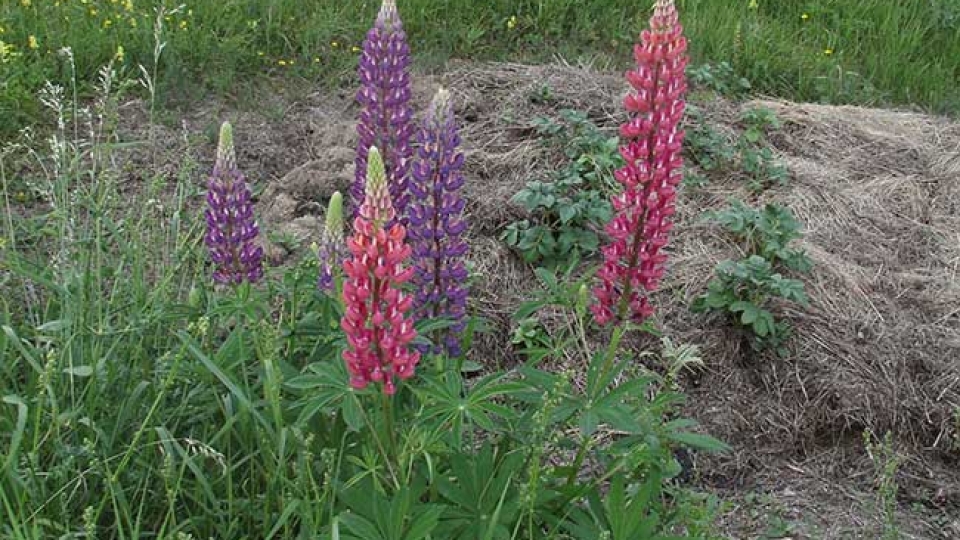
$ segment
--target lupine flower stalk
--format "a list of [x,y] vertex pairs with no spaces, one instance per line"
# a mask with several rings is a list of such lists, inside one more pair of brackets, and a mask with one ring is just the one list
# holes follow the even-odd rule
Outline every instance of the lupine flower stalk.
[[467,290],[465,284],[468,275],[463,261],[469,247],[461,236],[467,226],[462,216],[465,203],[459,192],[465,181],[461,172],[464,160],[459,148],[460,142],[449,91],[440,88],[432,102],[417,136],[418,154],[414,161],[409,210],[410,236],[416,270],[413,281],[416,290],[414,308],[418,318],[449,318],[454,323],[438,335],[432,353],[439,354],[445,352],[448,356],[455,357],[461,354],[459,335],[465,327]]
[[262,265],[263,250],[255,242],[259,232],[254,216],[250,190],[237,166],[231,125],[225,121],[221,127],[216,161],[208,183],[206,218],[207,230],[205,241],[216,268],[212,277],[217,283],[237,285],[244,282],[255,283],[261,279],[263,274]]
[[343,199],[340,192],[334,192],[329,202],[325,217],[325,225],[321,235],[318,253],[320,268],[318,287],[323,292],[332,293],[336,292],[338,275],[343,261],[346,257],[346,247],[344,235],[344,226],[342,204]]
[[604,263],[598,273],[600,284],[593,290],[597,302],[591,306],[597,322],[602,324],[629,319],[639,324],[654,312],[647,295],[657,288],[663,275],[666,256],[661,250],[667,243],[675,207],[676,186],[681,182],[681,150],[684,134],[679,127],[685,108],[687,45],[673,0],[657,0],[649,29],[644,31],[634,51],[637,67],[625,75],[633,90],[624,98],[624,105],[631,117],[619,130],[623,143],[619,151],[627,164],[614,174],[624,190],[612,198],[616,216],[605,227],[610,240],[603,250]]
[[376,147],[370,147],[365,198],[354,221],[354,233],[347,243],[351,257],[342,264],[345,276],[343,291],[345,310],[341,325],[347,336],[348,348],[343,354],[350,376],[350,384],[357,389],[363,389],[371,382],[382,383],[385,395],[392,395],[396,389],[395,379],[407,379],[413,376],[415,367],[420,360],[420,351],[410,349],[410,344],[416,336],[412,319],[408,314],[414,300],[399,288],[413,276],[414,268],[405,264],[411,255],[411,247],[405,242],[406,230],[402,224],[394,223],[395,213],[391,201],[383,162]]
[[384,0],[374,26],[369,31],[363,43],[358,72],[361,86],[356,96],[361,108],[357,129],[359,138],[356,159],[355,179],[351,189],[351,218],[355,217],[363,198],[369,148],[376,146],[382,153],[393,207],[398,219],[406,225],[406,208],[409,197],[408,190],[410,162],[413,154],[410,143],[414,132],[409,71],[410,50],[394,0]]

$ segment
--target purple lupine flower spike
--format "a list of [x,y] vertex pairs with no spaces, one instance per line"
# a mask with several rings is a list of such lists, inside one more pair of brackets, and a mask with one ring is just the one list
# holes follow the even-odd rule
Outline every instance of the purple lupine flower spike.
[[367,160],[370,147],[377,146],[384,160],[392,203],[400,222],[406,224],[406,207],[409,199],[408,188],[410,163],[413,155],[410,143],[414,132],[409,70],[410,50],[394,0],[384,0],[377,19],[364,40],[358,70],[361,86],[356,98],[361,107],[357,129],[359,137],[356,159],[355,179],[350,191],[350,220],[355,217],[364,197],[364,183],[366,178]]
[[232,128],[226,121],[221,127],[216,162],[208,183],[206,219],[207,229],[205,240],[216,268],[213,277],[216,282],[224,284],[257,283],[263,276],[262,262],[263,250],[254,243],[259,230],[254,217],[250,190],[237,166],[233,143]]
[[321,236],[318,252],[320,267],[318,286],[320,290],[329,293],[335,293],[337,288],[337,280],[343,260],[348,255],[343,231],[344,227],[342,205],[342,194],[338,191],[331,196],[325,219],[325,226]]
[[434,353],[445,353],[449,356],[458,356],[462,353],[458,337],[466,326],[467,272],[464,262],[468,247],[462,235],[466,228],[463,213],[465,202],[459,192],[465,181],[461,172],[464,160],[459,148],[460,141],[449,92],[441,88],[433,99],[422,126],[417,135],[418,153],[414,163],[410,191],[412,196],[409,207],[409,236],[413,250],[416,271],[413,281],[417,291],[414,302],[416,316],[421,319],[442,317],[452,319],[454,324],[439,337]]

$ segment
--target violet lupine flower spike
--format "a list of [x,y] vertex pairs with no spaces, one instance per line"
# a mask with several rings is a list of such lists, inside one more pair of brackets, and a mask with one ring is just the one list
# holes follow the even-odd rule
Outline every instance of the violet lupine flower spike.
[[591,308],[599,324],[628,319],[640,323],[654,312],[647,295],[656,289],[663,275],[666,255],[660,251],[667,243],[675,207],[676,186],[680,183],[682,163],[681,150],[684,134],[679,127],[685,108],[687,45],[673,0],[657,0],[649,29],[644,31],[634,51],[637,68],[625,75],[634,90],[624,98],[624,106],[631,115],[630,120],[621,126],[620,135],[624,142],[619,151],[627,164],[615,173],[624,190],[612,199],[616,217],[605,227],[610,241],[603,249],[604,263],[598,273],[600,284],[593,290],[597,301]]
[[459,335],[465,327],[467,290],[465,284],[468,274],[463,261],[469,247],[461,236],[467,226],[462,217],[465,204],[459,192],[465,182],[461,170],[464,159],[459,149],[460,140],[454,116],[453,106],[449,92],[441,87],[434,98],[417,137],[418,153],[414,163],[410,190],[412,195],[409,207],[409,232],[416,269],[413,280],[416,290],[414,306],[418,318],[451,318],[454,324],[438,335],[433,353],[455,357],[461,354]]
[[365,198],[354,221],[354,233],[347,244],[351,257],[343,263],[344,274],[343,295],[345,311],[341,322],[349,347],[342,353],[350,375],[350,383],[354,388],[363,389],[371,382],[383,384],[383,392],[389,396],[396,392],[396,378],[403,380],[413,376],[415,367],[420,359],[420,353],[409,346],[416,335],[412,320],[408,315],[413,298],[401,291],[401,286],[413,276],[414,268],[404,266],[411,254],[411,249],[405,240],[406,232],[402,224],[394,223],[395,213],[391,203],[383,164],[376,147],[371,147]]
[[255,242],[259,229],[254,217],[250,190],[236,164],[231,124],[225,122],[221,127],[216,162],[208,183],[206,218],[207,230],[205,241],[216,268],[213,275],[214,280],[219,283],[237,285],[244,282],[255,283],[263,277],[262,263],[263,251]]
[[318,252],[320,267],[318,286],[320,290],[329,293],[335,293],[339,282],[340,267],[347,254],[344,233],[344,226],[342,204],[343,199],[340,192],[334,192],[330,199],[325,218],[325,226],[322,232]]
[[351,219],[356,216],[363,199],[369,148],[376,145],[380,150],[384,161],[392,203],[398,219],[406,225],[406,208],[409,197],[408,190],[410,162],[412,158],[411,140],[414,130],[409,72],[410,50],[394,0],[384,0],[375,23],[364,40],[358,70],[361,87],[356,96],[361,108],[357,129],[359,138],[357,150],[355,178],[350,192],[351,198],[350,213]]

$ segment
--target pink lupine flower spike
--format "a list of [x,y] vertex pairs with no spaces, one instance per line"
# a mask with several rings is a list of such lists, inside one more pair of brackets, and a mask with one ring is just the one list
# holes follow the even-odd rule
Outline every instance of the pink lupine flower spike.
[[410,258],[412,250],[406,242],[406,231],[403,225],[396,222],[383,161],[376,147],[371,147],[366,175],[365,198],[354,221],[354,235],[348,241],[349,258],[343,264],[345,279],[343,290],[345,312],[341,324],[348,341],[348,347],[343,356],[351,376],[350,383],[355,389],[363,389],[371,382],[382,383],[384,394],[391,395],[396,391],[396,379],[406,380],[413,376],[415,367],[420,359],[420,353],[409,346],[416,336],[412,318],[408,315],[414,298],[400,291],[400,287],[413,276],[414,266],[404,266]]
[[625,75],[633,90],[624,98],[624,106],[630,114],[630,120],[621,126],[620,135],[624,142],[619,151],[627,164],[615,173],[624,190],[613,198],[615,216],[605,229],[610,240],[603,250],[604,262],[597,275],[601,283],[594,289],[596,302],[591,308],[599,325],[628,319],[640,324],[654,312],[647,296],[659,286],[667,256],[660,251],[667,243],[675,207],[676,187],[681,181],[683,131],[679,127],[685,108],[687,45],[673,0],[657,0],[649,29],[644,31],[634,51],[637,67]]

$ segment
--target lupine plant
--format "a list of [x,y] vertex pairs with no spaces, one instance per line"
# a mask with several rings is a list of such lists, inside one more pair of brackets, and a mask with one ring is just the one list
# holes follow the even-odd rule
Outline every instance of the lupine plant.
[[322,291],[328,293],[336,293],[341,270],[340,268],[346,256],[346,247],[344,235],[343,205],[343,199],[340,192],[334,192],[330,199],[325,216],[325,223],[321,235],[318,251],[320,269],[318,281],[318,288]]
[[467,290],[465,283],[468,277],[464,261],[468,246],[462,235],[467,228],[462,213],[466,204],[459,192],[464,183],[462,172],[464,157],[459,148],[460,140],[454,116],[453,104],[449,92],[442,87],[434,97],[417,137],[418,155],[413,167],[413,180],[410,185],[412,198],[409,208],[409,231],[416,269],[413,281],[416,292],[414,305],[418,318],[449,318],[450,326],[436,333],[432,353],[456,357],[462,353],[458,335],[465,329]]
[[246,282],[255,284],[263,275],[262,263],[263,249],[255,243],[259,229],[254,217],[251,192],[237,166],[231,124],[224,122],[221,127],[216,162],[208,183],[206,219],[207,227],[205,241],[216,268],[213,275],[214,280],[219,283],[237,285]]
[[347,244],[351,256],[344,263],[343,267],[346,278],[343,288],[345,311],[342,323],[349,345],[343,355],[351,376],[350,382],[354,388],[363,389],[371,382],[382,383],[384,394],[391,395],[396,391],[396,378],[403,380],[412,377],[420,356],[419,352],[408,347],[417,335],[408,312],[414,299],[399,288],[414,275],[414,267],[406,266],[411,254],[411,248],[406,242],[406,229],[400,222],[389,225],[395,218],[383,163],[376,147],[370,147],[365,198],[354,221],[354,234]]
[[410,104],[411,94],[409,69],[410,51],[400,17],[394,0],[384,0],[374,26],[369,31],[363,43],[358,72],[361,85],[356,98],[361,107],[357,129],[359,140],[357,149],[355,179],[350,191],[351,199],[351,218],[355,217],[363,200],[369,149],[374,146],[381,150],[394,211],[401,222],[406,224],[406,208],[409,197],[408,189],[410,165],[413,155],[411,143],[415,128],[412,108]]
[[644,31],[634,53],[638,67],[626,75],[633,91],[624,98],[624,105],[632,117],[621,127],[620,134],[626,142],[620,149],[626,165],[614,174],[624,190],[613,198],[615,216],[605,229],[611,240],[603,249],[604,263],[598,273],[600,284],[594,291],[597,302],[591,307],[599,324],[628,319],[640,324],[654,312],[646,294],[656,289],[663,274],[666,255],[660,252],[667,243],[675,207],[676,187],[681,181],[683,131],[679,127],[685,108],[686,41],[673,0],[657,0],[649,30]]

